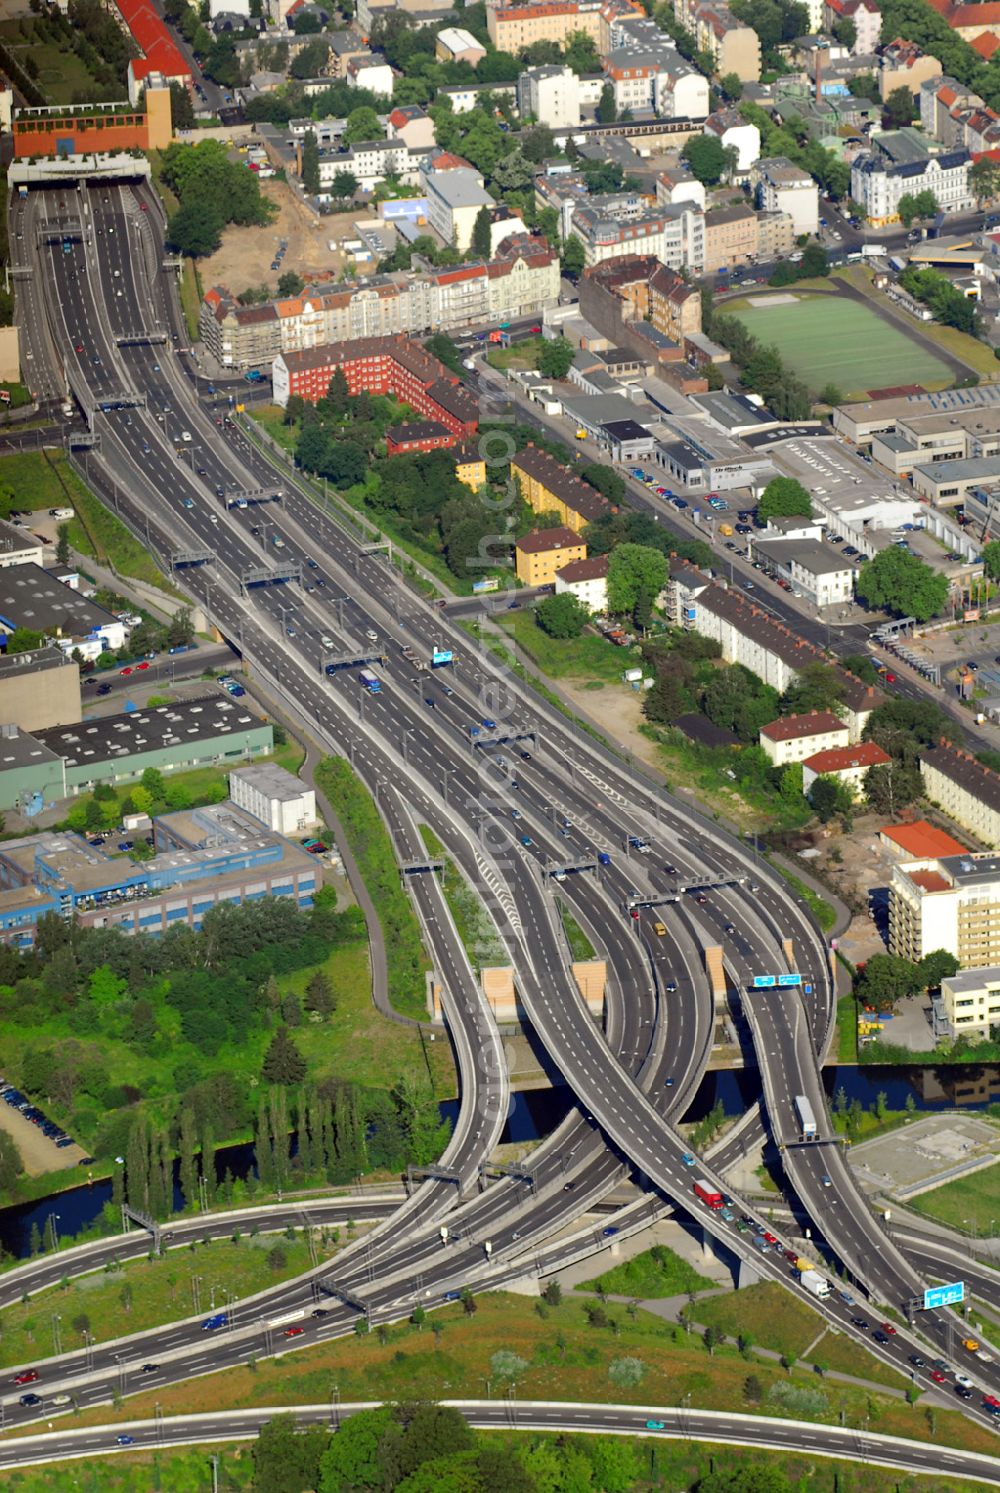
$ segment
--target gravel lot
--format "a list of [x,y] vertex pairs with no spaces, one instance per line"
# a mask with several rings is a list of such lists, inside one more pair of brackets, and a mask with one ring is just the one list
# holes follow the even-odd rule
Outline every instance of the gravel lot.
[[34,1125],[5,1102],[0,1100],[0,1126],[12,1136],[19,1149],[26,1174],[33,1177],[77,1165],[87,1153],[77,1144],[60,1149]]

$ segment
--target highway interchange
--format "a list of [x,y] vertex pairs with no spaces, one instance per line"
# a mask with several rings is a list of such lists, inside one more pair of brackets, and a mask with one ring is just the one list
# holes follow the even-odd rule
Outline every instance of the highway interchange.
[[[493,1018],[468,965],[435,875],[407,878],[443,991],[463,1089],[459,1120],[439,1169],[399,1208],[329,1264],[230,1310],[223,1331],[205,1335],[200,1318],[37,1365],[46,1390],[69,1387],[80,1406],[222,1367],[275,1349],[276,1318],[299,1311],[308,1330],[295,1347],[352,1329],[358,1313],[388,1321],[457,1291],[550,1269],[614,1236],[585,1224],[555,1247],[544,1242],[632,1176],[650,1189],[644,1201],[612,1216],[607,1228],[632,1228],[678,1203],[753,1273],[787,1282],[787,1262],[694,1201],[684,1142],[675,1128],[705,1070],[716,1017],[704,951],[720,945],[734,1002],[754,1045],[764,1081],[765,1123],[779,1144],[798,1210],[851,1281],[852,1303],[831,1295],[818,1309],[840,1330],[868,1342],[853,1320],[866,1299],[902,1318],[922,1291],[927,1252],[903,1253],[862,1199],[830,1131],[819,1068],[834,1016],[834,993],[825,941],[799,900],[744,846],[622,764],[610,750],[578,731],[491,654],[409,590],[381,551],[370,551],[267,456],[245,428],[197,402],[182,355],[183,331],[163,261],[158,204],[145,186],[94,185],[32,192],[11,211],[37,266],[19,314],[37,370],[55,350],[99,441],[85,456],[90,481],[161,557],[205,555],[176,572],[252,670],[329,749],[343,753],[377,797],[402,864],[426,858],[416,823],[427,823],[482,896],[510,956],[520,1000],[539,1038],[577,1096],[578,1108],[532,1156],[530,1172],[475,1189],[507,1114],[506,1070]],[[556,888],[609,964],[603,1032],[580,1001],[553,892]],[[905,1372],[908,1355],[953,1351],[958,1318],[920,1311],[915,1332],[902,1327],[878,1353]],[[326,676],[327,659],[384,656],[382,693],[366,696],[351,669]],[[454,648],[461,661],[446,673],[412,672],[401,651],[408,644],[427,656],[432,642]],[[823,1145],[798,1146],[793,1098],[804,1092],[821,1118]],[[752,975],[787,971],[790,957],[803,988],[751,993]],[[267,585],[242,580],[275,564],[297,566],[299,578]],[[7,1403],[5,1423],[22,1425],[51,1410]],[[697,1171],[727,1191],[719,1168],[699,1160]],[[977,1365],[977,1379],[996,1393],[998,1375]],[[993,1424],[976,1401],[962,1407],[982,1424]],[[648,842],[649,853],[630,852],[629,836]],[[553,869],[590,866],[554,881]]]

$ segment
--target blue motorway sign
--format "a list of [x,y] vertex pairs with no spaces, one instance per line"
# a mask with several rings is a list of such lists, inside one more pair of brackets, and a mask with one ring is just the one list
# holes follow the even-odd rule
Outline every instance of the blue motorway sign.
[[799,973],[792,974],[766,975],[753,976],[751,983],[754,988],[795,987],[802,983],[802,978]]
[[963,1302],[965,1298],[965,1286],[963,1281],[925,1289],[923,1295],[923,1303],[924,1309],[933,1309]]
[[778,980],[778,985],[782,987],[794,987],[799,986],[802,982],[801,974],[795,973],[779,975]]
[[752,984],[754,988],[774,987],[777,984],[776,977],[772,975],[753,976]]
[[431,667],[435,668],[451,664],[453,661],[453,654],[452,650],[447,650],[434,648],[431,659]]

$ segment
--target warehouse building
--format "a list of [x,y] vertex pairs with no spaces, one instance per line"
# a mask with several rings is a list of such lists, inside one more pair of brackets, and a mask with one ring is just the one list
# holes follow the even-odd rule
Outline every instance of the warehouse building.
[[80,720],[82,709],[79,665],[57,647],[49,646],[11,654],[0,654],[0,722],[13,724],[23,732],[67,724]]
[[0,810],[20,808],[32,813],[48,802],[91,790],[98,782],[119,783],[137,780],[148,767],[166,774],[202,766],[233,763],[269,754],[273,749],[273,729],[230,698],[214,695],[39,730],[31,734],[10,726],[0,727]]
[[54,639],[66,653],[78,651],[84,660],[93,661],[104,651],[116,652],[125,645],[126,627],[115,615],[91,601],[35,563],[26,563],[0,570],[0,633],[8,635],[20,628],[29,629]]
[[229,775],[230,797],[236,806],[262,823],[272,832],[284,835],[294,834],[315,825],[317,821],[315,790],[307,786],[291,773],[277,764],[260,763],[234,769]]
[[49,912],[87,927],[116,929],[122,932],[158,934],[177,924],[198,929],[207,911],[221,902],[249,902],[267,896],[292,897],[301,908],[310,907],[321,875],[313,857],[286,839],[266,831],[229,803],[189,812],[167,815],[154,821],[156,854],[146,863],[111,855],[75,833],[49,831],[0,845],[0,941],[30,948],[39,918]]

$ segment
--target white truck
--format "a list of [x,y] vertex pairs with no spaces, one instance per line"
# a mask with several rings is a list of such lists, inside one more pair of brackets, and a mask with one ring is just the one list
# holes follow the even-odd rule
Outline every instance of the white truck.
[[814,1113],[808,1098],[803,1095],[797,1095],[794,1100],[795,1109],[798,1118],[800,1134],[803,1140],[815,1140],[817,1135],[817,1125]]
[[821,1299],[828,1297],[832,1290],[831,1283],[816,1270],[808,1270],[801,1273],[799,1278],[801,1284],[805,1290],[815,1297]]

